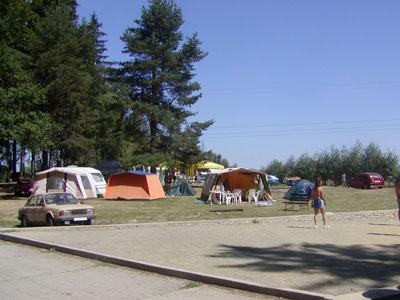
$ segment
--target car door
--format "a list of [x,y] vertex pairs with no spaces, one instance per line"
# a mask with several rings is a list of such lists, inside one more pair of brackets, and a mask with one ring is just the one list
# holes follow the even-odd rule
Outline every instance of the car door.
[[28,201],[26,206],[24,207],[23,212],[24,210],[24,214],[27,218],[29,223],[34,223],[35,221],[35,213],[37,196],[35,195],[33,196],[31,196]]
[[35,219],[37,223],[45,223],[46,221],[46,214],[47,212],[44,200],[43,195],[38,195],[37,198],[37,203],[35,211]]
[[361,188],[363,185],[363,176],[361,175],[357,175],[356,179],[355,180],[355,187],[357,188]]

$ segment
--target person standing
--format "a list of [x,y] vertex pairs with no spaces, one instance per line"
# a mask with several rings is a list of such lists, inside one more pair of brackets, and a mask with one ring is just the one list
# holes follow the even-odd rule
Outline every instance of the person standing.
[[314,228],[318,228],[317,223],[317,216],[319,212],[321,213],[324,226],[325,229],[329,228],[329,226],[327,223],[325,211],[326,212],[325,208],[326,206],[326,199],[323,192],[322,186],[322,182],[321,178],[317,178],[316,180],[315,178],[315,185],[311,193],[311,198],[313,202],[314,214]]
[[395,186],[395,191],[397,199],[398,209],[398,213],[397,213],[399,221],[400,221],[400,176],[396,179]]
[[347,182],[346,175],[347,174],[343,173],[341,178],[342,184],[343,187],[347,186]]

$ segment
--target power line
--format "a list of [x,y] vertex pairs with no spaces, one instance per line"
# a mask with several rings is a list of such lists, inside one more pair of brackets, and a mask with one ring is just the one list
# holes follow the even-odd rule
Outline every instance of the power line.
[[203,138],[210,139],[238,138],[264,137],[281,136],[306,135],[338,134],[349,133],[379,131],[400,130],[400,125],[396,126],[366,127],[359,127],[337,128],[315,129],[298,129],[281,131],[267,132],[261,133],[263,132],[244,134],[233,134],[209,135],[204,135]]
[[379,88],[396,88],[400,87],[400,82],[367,82],[363,83],[330,83],[295,85],[281,85],[258,87],[241,88],[217,89],[203,89],[203,94],[227,94],[248,93],[257,94],[270,93],[275,90],[286,89],[284,90],[292,89],[306,89],[337,88],[349,90]]
[[291,123],[268,123],[256,125],[242,125],[220,126],[213,126],[212,129],[237,128],[247,128],[268,127],[277,127],[300,126],[310,126],[308,125],[314,126],[333,125],[350,124],[365,123],[369,123],[374,122],[372,123],[381,122],[387,122],[400,121],[400,118],[393,118],[389,119],[376,119],[364,120],[344,121],[340,121],[318,122],[313,122]]

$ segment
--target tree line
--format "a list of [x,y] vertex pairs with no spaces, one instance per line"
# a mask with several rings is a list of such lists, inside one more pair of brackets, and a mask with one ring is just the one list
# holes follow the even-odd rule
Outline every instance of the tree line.
[[347,178],[354,176],[361,172],[377,172],[384,176],[387,181],[393,181],[399,174],[399,159],[398,155],[391,151],[383,152],[376,143],[371,143],[365,146],[361,143],[357,141],[350,149],[344,147],[340,149],[333,146],[328,150],[321,151],[311,156],[305,153],[296,158],[292,156],[285,162],[274,160],[269,163],[264,169],[266,173],[275,175],[281,178],[295,176],[312,180],[320,176],[326,182],[331,182],[337,185],[341,183],[342,174],[346,174]]
[[[32,172],[52,166],[80,165],[91,166],[107,160],[118,160],[125,167],[140,164],[150,165],[167,164],[189,165],[209,157],[218,158],[218,154],[202,151],[199,146],[199,138],[213,123],[213,119],[203,122],[191,121],[194,114],[190,109],[201,97],[201,86],[195,79],[195,65],[208,54],[200,49],[201,43],[196,33],[186,38],[179,30],[184,21],[180,8],[171,0],[150,0],[147,7],[143,7],[140,18],[122,34],[124,49],[129,58],[125,61],[109,62],[106,56],[106,35],[102,30],[102,26],[95,13],[87,19],[79,20],[76,0],[5,0],[0,2],[0,164],[3,171],[16,173],[18,159],[22,169],[27,168]],[[228,162],[219,156],[219,160],[228,166]]]

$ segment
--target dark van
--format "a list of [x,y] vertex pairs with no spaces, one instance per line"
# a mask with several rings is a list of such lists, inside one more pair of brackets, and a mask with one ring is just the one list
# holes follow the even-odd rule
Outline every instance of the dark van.
[[16,183],[15,188],[15,196],[23,196],[21,195],[29,196],[32,194],[34,183],[33,179],[29,178],[19,178]]

